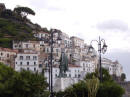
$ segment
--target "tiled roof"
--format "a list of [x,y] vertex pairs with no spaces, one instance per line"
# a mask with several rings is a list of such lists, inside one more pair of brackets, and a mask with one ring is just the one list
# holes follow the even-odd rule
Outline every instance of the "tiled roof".
[[77,67],[77,68],[82,66],[77,65],[69,64],[68,64],[69,67]]
[[18,50],[8,49],[10,48],[4,48],[0,47],[0,51],[2,51],[13,52],[18,53]]

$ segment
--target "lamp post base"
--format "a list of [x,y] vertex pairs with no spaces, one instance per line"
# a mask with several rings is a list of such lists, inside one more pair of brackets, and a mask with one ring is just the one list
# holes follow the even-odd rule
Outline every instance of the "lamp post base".
[[54,97],[54,93],[52,93],[51,92],[50,97]]

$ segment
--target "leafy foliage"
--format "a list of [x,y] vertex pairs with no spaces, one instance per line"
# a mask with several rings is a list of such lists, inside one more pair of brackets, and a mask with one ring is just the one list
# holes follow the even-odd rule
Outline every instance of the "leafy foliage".
[[49,93],[49,92],[46,91],[47,85],[45,77],[43,75],[36,73],[31,73],[33,72],[23,70],[22,72],[17,72],[13,70],[13,69],[6,66],[0,63],[0,97],[48,97]]
[[[102,73],[103,79],[102,77],[103,82],[108,81],[113,81],[111,75],[109,73],[106,69],[102,68]],[[92,79],[93,76],[97,77],[98,78],[99,78],[99,74],[97,69],[95,72],[89,73],[86,75],[84,79],[87,80],[88,79]]]
[[[11,9],[6,9],[6,8],[3,10],[1,10],[0,15],[0,46],[3,47],[11,48],[11,41],[14,40],[22,41],[31,40],[35,40],[34,36],[32,32],[33,31],[31,30],[35,30],[35,28],[33,29],[32,25],[33,26],[35,26],[35,24],[34,24],[26,17],[28,14],[35,15],[35,12],[31,9],[27,7],[16,7],[13,12]],[[32,26],[30,26],[31,24]]]
[[14,40],[31,40],[35,39],[33,35],[34,34],[30,32],[32,32],[32,28],[31,28],[27,25],[23,23],[19,23],[14,21],[2,18],[0,18],[0,39],[1,37],[0,42],[0,46],[5,47],[11,48],[11,41]]
[[8,18],[13,17],[13,12],[9,9],[5,9],[5,10],[1,12],[1,17]]
[[68,88],[63,92],[56,93],[58,94],[55,96],[60,97],[87,97],[88,93],[87,87],[86,86],[86,82],[84,81],[80,81],[80,82],[73,85]]
[[[99,86],[96,97],[122,97],[122,96],[124,93],[125,92],[123,88],[113,81],[111,76],[109,74],[107,70],[103,69],[103,82],[98,84],[100,85]],[[88,90],[89,90],[87,86],[87,84],[88,84],[90,84],[86,82],[89,80],[92,80],[93,76],[96,76],[98,79],[98,75],[99,75],[97,71],[96,72],[88,74],[86,76],[83,81],[80,81],[80,82],[73,85],[68,88],[63,92],[61,92],[61,91],[56,94],[57,97],[88,97]],[[91,85],[88,85],[89,86]]]
[[99,79],[94,76],[93,77],[92,79],[88,79],[86,80],[86,84],[88,91],[88,97],[96,97],[97,92],[99,87]]
[[121,81],[125,81],[126,77],[125,73],[122,73],[121,76]]
[[14,12],[16,12],[17,13],[25,16],[29,14],[34,15],[35,15],[35,12],[31,9],[27,7],[16,7],[15,9],[14,7]]
[[123,88],[116,83],[114,82],[103,82],[105,83],[101,83],[100,86],[99,91],[98,89],[97,97],[122,97],[122,96],[124,93],[125,92]]

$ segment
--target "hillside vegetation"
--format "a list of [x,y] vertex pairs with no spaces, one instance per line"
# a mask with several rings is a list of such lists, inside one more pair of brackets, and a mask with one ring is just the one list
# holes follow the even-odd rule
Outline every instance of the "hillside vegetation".
[[[35,12],[31,9],[27,7],[20,7],[20,6],[13,9],[15,10],[8,9],[7,10],[4,4],[0,4],[0,47],[2,47],[11,48],[12,46],[12,40],[19,40],[17,41],[23,40],[21,41],[28,40],[36,40],[36,38],[34,38],[32,31],[38,31],[42,29],[38,24],[34,24],[26,17],[30,14],[31,15],[35,15]],[[45,30],[47,30],[46,28]]]

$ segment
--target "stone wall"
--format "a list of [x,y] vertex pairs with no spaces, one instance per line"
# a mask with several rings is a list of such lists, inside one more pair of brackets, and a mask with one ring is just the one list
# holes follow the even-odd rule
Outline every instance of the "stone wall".
[[130,97],[130,81],[126,81],[128,82],[121,82],[117,83],[120,84],[125,90],[125,95],[122,96],[125,97]]

